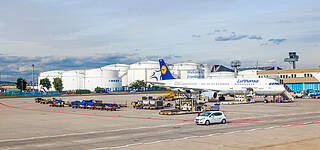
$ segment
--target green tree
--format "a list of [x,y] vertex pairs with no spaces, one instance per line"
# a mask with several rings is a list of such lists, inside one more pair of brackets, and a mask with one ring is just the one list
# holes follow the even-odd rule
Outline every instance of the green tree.
[[62,91],[64,87],[63,86],[62,79],[60,78],[54,78],[53,87],[54,85],[55,90],[60,91]]
[[106,91],[106,89],[105,88],[97,87],[95,89],[96,94],[97,93],[105,93]]
[[17,80],[16,87],[21,90],[21,91],[26,90],[27,83],[25,79],[21,78],[18,78]]
[[41,85],[47,89],[48,91],[52,86],[50,80],[47,78],[42,79],[40,81],[40,85]]
[[137,89],[141,89],[146,87],[146,83],[142,80],[136,80],[136,81],[131,83],[129,86],[129,88]]
[[101,91],[105,90],[105,88],[97,87],[96,86],[95,91]]

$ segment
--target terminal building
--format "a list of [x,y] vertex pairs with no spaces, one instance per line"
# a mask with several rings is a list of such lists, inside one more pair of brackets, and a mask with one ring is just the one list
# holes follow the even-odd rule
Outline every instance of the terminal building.
[[320,68],[312,68],[310,69],[296,69],[282,70],[278,70],[258,71],[257,74],[259,78],[261,78],[276,77],[280,79],[280,84],[284,84],[288,87],[289,87],[292,92],[305,92],[305,93],[313,91],[319,91],[320,89]]

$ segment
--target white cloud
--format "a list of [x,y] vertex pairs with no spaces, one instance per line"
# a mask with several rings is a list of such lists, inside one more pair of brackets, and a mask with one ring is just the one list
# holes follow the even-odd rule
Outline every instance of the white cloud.
[[23,72],[31,69],[31,67],[21,66],[23,67],[19,67],[18,70],[19,72]]
[[273,59],[271,59],[267,60],[264,64],[265,66],[276,65],[277,64],[277,60]]

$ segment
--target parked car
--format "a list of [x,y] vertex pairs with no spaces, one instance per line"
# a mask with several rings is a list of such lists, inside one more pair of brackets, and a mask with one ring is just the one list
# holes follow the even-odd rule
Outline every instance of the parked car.
[[225,115],[222,111],[209,111],[205,112],[201,114],[195,118],[195,123],[199,125],[199,124],[203,124],[208,125],[212,123],[220,123],[225,124],[227,121],[227,119]]
[[301,92],[297,92],[293,94],[293,97],[296,98],[302,98],[303,97],[303,93]]

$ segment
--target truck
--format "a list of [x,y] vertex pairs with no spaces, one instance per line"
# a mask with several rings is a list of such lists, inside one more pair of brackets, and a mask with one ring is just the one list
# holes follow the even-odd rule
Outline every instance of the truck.
[[311,92],[307,95],[310,96],[312,98],[316,99],[320,99],[320,90],[316,90]]
[[[134,108],[139,109],[162,109],[166,106],[168,106],[168,104],[165,105],[164,101],[162,100],[158,100],[152,99],[154,100],[142,100],[134,101],[131,103]],[[170,104],[169,106],[171,106]]]
[[294,98],[302,98],[303,96],[303,92],[295,92],[293,95]]

